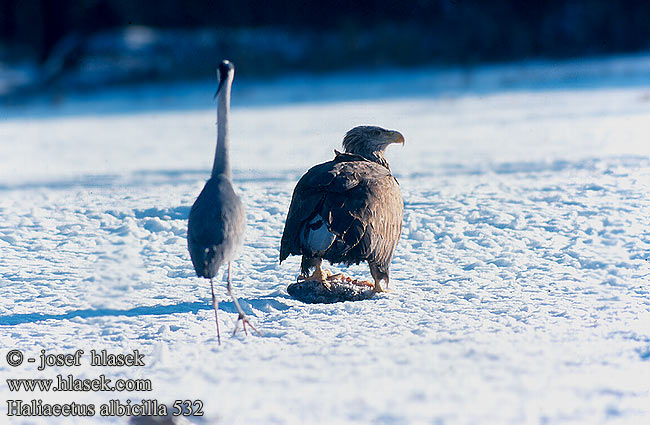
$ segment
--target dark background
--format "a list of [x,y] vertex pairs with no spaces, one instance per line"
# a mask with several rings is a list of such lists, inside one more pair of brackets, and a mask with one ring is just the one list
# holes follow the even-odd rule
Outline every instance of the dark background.
[[[300,71],[324,71],[341,69],[430,64],[469,64],[531,58],[562,58],[650,50],[650,1],[582,0],[477,1],[463,0],[342,0],[309,2],[304,0],[156,1],[99,0],[0,0],[0,62],[8,63],[29,59],[38,66],[53,63],[48,78],[82,68],[83,58],[93,57],[122,69],[132,69],[119,78],[146,78],[197,77],[212,74],[217,58],[226,56],[238,62],[240,74],[263,74],[279,68]],[[164,35],[150,42],[148,51],[120,52],[119,42],[109,50],[105,40],[120,39],[120,32],[142,25]],[[144,55],[156,57],[146,69],[136,63]],[[212,30],[203,35],[190,32],[197,28]],[[132,60],[119,62],[115,57],[128,57]],[[241,28],[253,31],[242,33]]]

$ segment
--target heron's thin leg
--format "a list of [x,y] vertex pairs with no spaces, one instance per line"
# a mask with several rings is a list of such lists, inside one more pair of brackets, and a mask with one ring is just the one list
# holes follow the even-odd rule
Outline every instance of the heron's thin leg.
[[238,302],[237,298],[233,294],[231,284],[231,276],[230,272],[231,268],[231,264],[229,261],[228,265],[227,276],[227,285],[228,291],[232,298],[239,314],[239,316],[233,331],[233,337],[236,333],[239,325],[239,321],[242,320],[242,325],[246,336],[247,336],[246,323],[243,319],[246,317]]
[[217,329],[218,343],[220,346],[220,337],[219,326],[217,310],[218,310],[218,303],[215,296],[213,286],[213,280],[214,279],[210,278],[211,289],[212,301],[215,314],[216,327]]
[[234,331],[233,332],[233,336],[236,332],[238,327],[239,320],[243,321],[242,322],[245,333],[247,335],[246,325],[248,325],[259,334],[261,333],[252,325],[243,311],[237,299],[234,295],[232,291],[231,277],[230,270],[230,263],[228,263],[228,268],[227,277],[228,275],[227,284],[227,289],[229,294],[233,300],[235,306],[237,310],[239,315],[237,323]]

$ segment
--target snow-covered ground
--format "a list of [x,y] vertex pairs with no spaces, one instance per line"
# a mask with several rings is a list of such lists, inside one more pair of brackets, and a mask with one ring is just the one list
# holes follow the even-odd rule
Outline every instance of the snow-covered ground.
[[[467,71],[433,70],[307,78],[300,83],[286,79],[265,84],[235,81],[231,128],[235,186],[247,206],[248,226],[245,245],[233,269],[236,294],[263,336],[229,335],[237,316],[221,282],[218,286],[223,344],[217,345],[208,283],[194,276],[185,241],[188,210],[209,174],[215,142],[213,82],[187,86],[135,88],[65,99],[52,110],[45,102],[0,111],[0,423],[126,423],[127,418],[101,418],[98,406],[111,400],[156,399],[171,406],[175,400],[203,400],[204,417],[191,420],[203,424],[645,424],[650,423],[650,82],[650,76],[628,79],[607,71],[633,68],[648,58],[592,62],[590,66],[606,71],[595,75],[576,72],[576,63],[478,68],[468,79]],[[330,159],[346,130],[358,124],[376,124],[403,132],[407,144],[388,148],[388,158],[402,188],[405,204],[404,230],[391,267],[391,291],[366,302],[307,306],[287,296],[286,287],[298,275],[298,257],[278,265],[280,237],[293,186],[308,166]],[[11,392],[6,378],[53,378],[58,374],[80,378],[151,379],[152,392]],[[98,407],[94,418],[7,417],[7,399],[53,403],[93,403]],[[143,352],[146,367],[90,367],[90,349],[119,353]],[[80,366],[37,368],[41,348],[52,354],[85,350]],[[10,367],[5,354],[15,348],[38,362]],[[369,278],[366,265],[349,268],[351,274]]]

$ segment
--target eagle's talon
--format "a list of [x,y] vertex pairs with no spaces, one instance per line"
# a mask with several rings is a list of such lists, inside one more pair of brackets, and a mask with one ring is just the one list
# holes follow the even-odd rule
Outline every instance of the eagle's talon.
[[310,276],[306,277],[305,278],[306,281],[314,281],[319,282],[324,284],[326,283],[328,279],[332,274],[329,270],[323,269],[320,268],[322,267],[316,267],[314,271]]
[[373,290],[374,293],[386,293],[391,292],[390,289],[386,288],[387,289],[383,289],[379,281],[376,281]]

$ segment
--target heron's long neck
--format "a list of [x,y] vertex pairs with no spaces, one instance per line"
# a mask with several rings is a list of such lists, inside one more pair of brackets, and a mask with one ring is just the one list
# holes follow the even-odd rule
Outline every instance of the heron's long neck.
[[231,81],[227,81],[218,94],[217,121],[217,144],[212,173],[212,177],[222,174],[231,179],[231,171],[229,153],[229,117],[230,103]]

